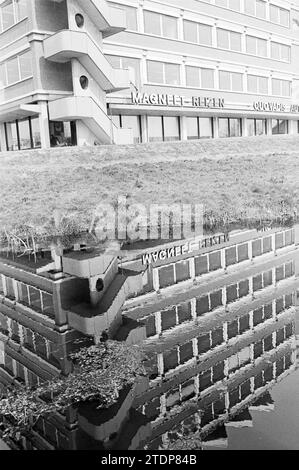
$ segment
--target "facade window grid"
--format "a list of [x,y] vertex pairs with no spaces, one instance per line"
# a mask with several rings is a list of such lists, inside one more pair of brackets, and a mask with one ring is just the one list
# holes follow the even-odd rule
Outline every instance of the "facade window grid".
[[[0,7],[0,34],[13,26],[22,20],[27,17],[27,9],[26,0],[8,0],[3,3]],[[5,12],[7,8],[10,8],[9,13],[11,19],[7,25],[5,23]]]

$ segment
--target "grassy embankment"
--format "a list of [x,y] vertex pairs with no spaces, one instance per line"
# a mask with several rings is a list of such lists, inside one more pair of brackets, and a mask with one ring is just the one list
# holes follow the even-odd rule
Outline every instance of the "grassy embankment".
[[191,203],[204,204],[206,221],[210,226],[222,227],[224,223],[241,223],[248,219],[255,221],[292,217],[296,212],[299,200],[299,137],[280,137],[235,139],[166,144],[154,144],[133,146],[56,149],[49,151],[32,151],[1,154],[0,171],[0,231],[8,231],[28,225],[32,226],[39,232],[50,232],[59,226],[62,217],[67,214],[68,220],[63,229],[71,231],[88,230],[96,205],[103,202],[115,203],[119,195],[126,195],[129,203],[156,203],[160,204]]

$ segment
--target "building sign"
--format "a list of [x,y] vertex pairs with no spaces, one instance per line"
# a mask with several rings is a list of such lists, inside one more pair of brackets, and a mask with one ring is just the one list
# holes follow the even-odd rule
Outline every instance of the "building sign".
[[225,243],[229,241],[229,234],[223,234],[215,236],[206,238],[199,241],[190,242],[183,245],[176,246],[145,254],[142,257],[142,265],[148,265],[155,264],[159,262],[170,261],[175,258],[189,254],[191,254],[201,249],[211,247]]
[[224,98],[215,98],[198,96],[188,97],[178,95],[166,94],[152,94],[135,92],[131,94],[132,98],[132,103],[136,105],[142,105],[165,106],[185,107],[206,108],[224,108],[225,104]]
[[259,101],[253,103],[253,107],[255,111],[266,112],[280,112],[285,113],[283,112],[298,113],[299,111],[299,105],[294,104],[290,105],[284,104],[285,103],[269,102],[265,102]]

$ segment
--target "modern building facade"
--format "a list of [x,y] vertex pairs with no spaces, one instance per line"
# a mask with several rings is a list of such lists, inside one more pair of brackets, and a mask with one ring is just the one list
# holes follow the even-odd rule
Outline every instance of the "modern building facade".
[[0,2],[0,122],[1,150],[10,150],[67,145],[88,145],[114,143],[153,142],[218,137],[284,134],[297,134],[299,118],[299,68],[297,59],[299,40],[299,1],[277,0],[188,0],[183,3],[178,0],[125,0],[121,2],[92,0],[5,0]]

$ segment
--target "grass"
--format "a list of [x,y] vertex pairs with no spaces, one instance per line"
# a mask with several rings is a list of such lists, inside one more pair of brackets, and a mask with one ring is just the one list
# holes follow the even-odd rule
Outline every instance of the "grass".
[[204,204],[206,221],[217,228],[225,223],[241,223],[248,219],[258,221],[264,218],[271,219],[296,216],[299,199],[299,137],[284,136],[203,141],[197,142],[113,147],[109,146],[88,148],[54,149],[47,151],[32,151],[1,154],[0,173],[0,194],[1,198],[0,227],[8,231],[29,225],[40,231],[50,232],[66,217],[66,230],[74,232],[88,229],[96,206],[101,203],[116,203],[118,196],[127,196],[129,203],[186,204],[193,203]]

